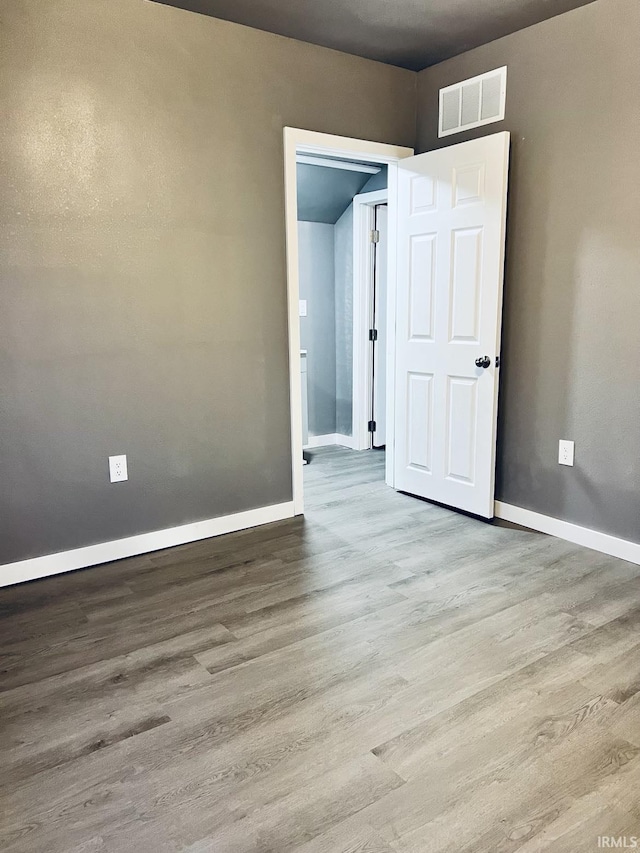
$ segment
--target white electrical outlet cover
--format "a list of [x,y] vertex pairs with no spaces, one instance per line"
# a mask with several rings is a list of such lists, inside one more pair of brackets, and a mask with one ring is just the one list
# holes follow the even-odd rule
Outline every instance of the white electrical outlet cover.
[[306,317],[307,315],[307,300],[305,300],[301,299],[300,301],[299,299],[299,316],[302,317]]
[[127,459],[126,455],[109,456],[109,463],[110,483],[128,481]]
[[559,455],[558,460],[560,465],[573,466],[574,464],[574,442],[569,440],[559,440]]

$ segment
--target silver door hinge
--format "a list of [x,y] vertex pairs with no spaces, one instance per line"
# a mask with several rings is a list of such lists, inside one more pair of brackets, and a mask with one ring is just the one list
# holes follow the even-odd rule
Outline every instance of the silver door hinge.
[[375,244],[379,243],[380,239],[380,234],[379,230],[372,230],[371,233],[371,242]]

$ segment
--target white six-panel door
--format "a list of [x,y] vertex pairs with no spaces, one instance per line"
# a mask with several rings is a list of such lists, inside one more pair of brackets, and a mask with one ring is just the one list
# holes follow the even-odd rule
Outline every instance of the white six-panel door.
[[498,376],[505,238],[509,133],[500,133],[400,161],[398,170],[395,419],[395,488],[488,518],[493,517]]

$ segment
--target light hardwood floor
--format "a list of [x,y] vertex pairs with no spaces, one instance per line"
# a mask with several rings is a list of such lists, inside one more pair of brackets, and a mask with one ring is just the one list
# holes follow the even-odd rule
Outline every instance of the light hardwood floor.
[[346,853],[596,851],[599,835],[640,836],[640,568],[542,535],[496,527],[394,492],[383,484],[384,454],[319,449],[306,473],[308,517],[0,591],[0,849],[6,853],[162,853],[181,850],[191,853]]

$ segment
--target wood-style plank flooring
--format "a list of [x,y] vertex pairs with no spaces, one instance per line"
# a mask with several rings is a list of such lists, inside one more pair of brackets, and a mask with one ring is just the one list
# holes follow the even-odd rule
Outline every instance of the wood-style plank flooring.
[[573,853],[598,850],[598,836],[640,836],[640,568],[539,534],[493,526],[394,492],[383,484],[384,455],[320,449],[305,472],[307,517],[0,591],[0,849],[6,853],[166,853],[287,853],[486,853],[497,851]]

